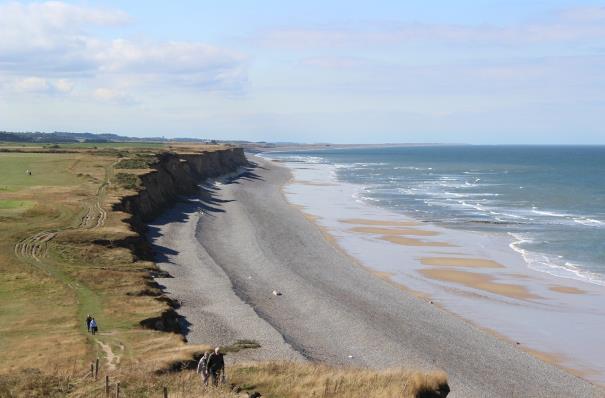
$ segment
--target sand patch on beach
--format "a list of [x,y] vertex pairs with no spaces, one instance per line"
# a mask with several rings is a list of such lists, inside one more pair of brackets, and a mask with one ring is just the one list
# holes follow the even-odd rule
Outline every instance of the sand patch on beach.
[[338,222],[349,224],[353,224],[375,226],[399,226],[403,227],[420,225],[418,222],[410,221],[397,221],[379,220],[367,219],[356,218],[352,219],[342,219]]
[[391,243],[407,246],[444,247],[452,246],[451,244],[444,242],[431,242],[413,238],[398,236],[394,236],[384,235],[379,239],[387,241]]
[[494,282],[494,278],[488,275],[465,271],[434,269],[425,269],[423,270],[418,270],[419,273],[431,279],[454,283],[500,295],[512,298],[525,300],[530,299],[536,299],[540,297],[529,292],[525,287],[518,285]]
[[492,260],[485,259],[471,258],[440,257],[427,257],[420,260],[423,265],[438,266],[454,266],[458,267],[481,268],[505,268],[502,265]]
[[408,235],[427,236],[431,236],[438,235],[438,233],[433,231],[415,229],[411,228],[389,228],[371,227],[355,227],[350,230],[353,232],[370,234],[383,235]]
[[533,278],[528,275],[517,273],[506,273],[508,274],[503,274],[503,276],[519,279],[523,279],[528,280]]
[[578,288],[565,286],[558,285],[554,285],[549,287],[549,290],[560,293],[569,294],[585,294],[588,293],[584,290]]
[[300,184],[304,185],[313,186],[334,186],[337,184],[326,182],[319,182],[304,180],[293,180],[292,183]]

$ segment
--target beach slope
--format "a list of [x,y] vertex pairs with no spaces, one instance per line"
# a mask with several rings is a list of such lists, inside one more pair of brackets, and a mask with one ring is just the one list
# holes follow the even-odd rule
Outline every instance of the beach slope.
[[[179,311],[190,321],[188,340],[195,342],[222,342],[248,338],[257,339],[263,347],[258,352],[259,359],[311,359],[337,365],[365,366],[373,368],[400,367],[431,370],[442,369],[448,373],[453,397],[603,397],[603,391],[583,380],[535,358],[513,346],[428,303],[406,294],[399,288],[364,269],[328,241],[317,226],[284,199],[281,188],[291,177],[290,171],[276,164],[255,158],[257,165],[238,177],[208,190],[202,200],[179,204],[151,226],[151,239],[159,253],[158,263],[175,277],[161,280],[171,295],[184,303]],[[281,292],[277,297],[273,290]]]

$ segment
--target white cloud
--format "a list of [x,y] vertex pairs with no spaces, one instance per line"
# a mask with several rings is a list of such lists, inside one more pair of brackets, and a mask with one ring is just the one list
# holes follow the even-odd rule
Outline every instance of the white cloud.
[[15,84],[16,90],[23,92],[45,92],[49,90],[50,86],[47,80],[42,78],[36,77],[29,77],[22,79],[18,80]]
[[243,55],[206,44],[197,42],[166,42],[162,43],[144,42],[136,42],[120,39],[112,41],[111,45],[98,54],[98,58],[101,71],[109,73],[135,75],[140,79],[163,79],[174,85],[193,86],[201,88],[222,89],[229,89],[244,83],[246,79],[246,60]]
[[17,92],[26,93],[49,94],[66,94],[72,91],[74,85],[71,81],[64,79],[57,79],[51,80],[39,77],[32,76],[16,80],[14,86]]
[[65,93],[71,92],[73,90],[74,86],[73,82],[70,81],[65,79],[60,79],[53,83],[55,84],[54,85],[55,89],[60,92]]
[[72,75],[78,73],[90,73],[97,68],[94,58],[95,49],[100,43],[84,31],[86,26],[111,26],[125,23],[128,19],[126,15],[119,11],[80,7],[58,2],[24,4],[12,2],[0,5],[0,70],[17,74],[23,73],[40,72],[47,74],[57,74]]
[[[122,81],[127,80],[132,85],[151,86],[163,86],[172,89],[192,88],[206,90],[241,90],[246,81],[247,65],[245,57],[238,53],[199,42],[170,42],[127,40],[122,38],[108,39],[95,36],[89,29],[93,27],[103,27],[106,34],[110,32],[107,27],[118,27],[129,22],[130,18],[123,11],[70,5],[62,2],[49,2],[25,4],[14,2],[0,5],[0,72],[7,76],[14,76],[15,86],[25,87],[38,85],[39,92],[50,92],[49,87],[56,91],[69,92],[68,87],[57,79],[79,79],[91,81],[93,85],[112,85],[111,80]],[[19,81],[34,76],[42,80],[25,82]],[[44,79],[56,79],[54,83],[44,83]]]

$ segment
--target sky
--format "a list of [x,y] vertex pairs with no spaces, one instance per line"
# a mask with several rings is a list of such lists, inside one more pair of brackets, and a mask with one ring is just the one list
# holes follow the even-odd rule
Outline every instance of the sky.
[[267,141],[352,143],[435,142],[487,144],[605,144],[605,1],[532,0],[384,1],[284,1],[98,1],[91,0],[66,2],[0,2],[0,131],[66,131],[114,133],[132,136],[155,136]]

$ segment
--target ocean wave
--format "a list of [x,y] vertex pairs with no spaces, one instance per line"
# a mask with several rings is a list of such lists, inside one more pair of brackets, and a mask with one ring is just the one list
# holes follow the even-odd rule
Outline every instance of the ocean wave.
[[463,174],[470,175],[491,175],[498,174],[498,172],[496,171],[491,171],[487,170],[489,171],[464,171]]
[[515,240],[508,245],[511,249],[520,254],[530,269],[541,272],[544,272],[557,277],[573,279],[598,285],[605,286],[605,280],[603,276],[586,270],[579,264],[568,261],[563,261],[563,256],[557,256],[557,260],[543,253],[536,252],[525,249],[521,246],[537,242],[528,234],[507,233]]
[[360,166],[364,167],[373,166],[384,166],[389,164],[382,162],[366,162],[368,163],[362,162],[357,162],[352,164],[355,166]]
[[539,215],[542,215],[554,217],[569,217],[572,215],[564,213],[559,213],[552,211],[539,210],[535,207],[532,207],[532,212]]
[[428,171],[434,169],[430,167],[424,167],[406,166],[396,166],[391,169],[396,170],[404,170],[423,171]]
[[538,215],[555,218],[556,219],[563,219],[563,222],[556,222],[554,223],[565,224],[574,223],[590,227],[600,227],[605,225],[605,222],[591,217],[574,214],[566,213],[562,213],[554,211],[539,210],[533,206],[531,212]]
[[488,210],[480,204],[476,203],[469,203],[465,201],[460,201],[459,203],[463,206],[472,208],[476,210],[478,210],[482,212],[487,212]]
[[589,218],[573,218],[573,221],[576,223],[587,226],[601,226],[605,225],[603,221],[598,220]]
[[299,163],[303,163],[318,164],[327,163],[325,159],[321,157],[316,156],[290,155],[272,156],[270,154],[265,155],[267,156],[257,155],[264,158],[273,159],[278,159],[287,162]]

